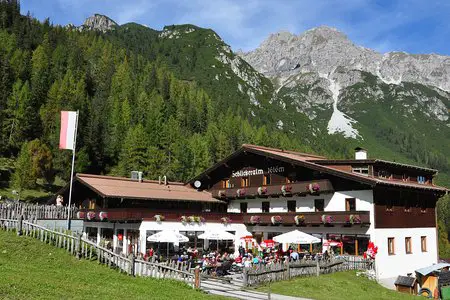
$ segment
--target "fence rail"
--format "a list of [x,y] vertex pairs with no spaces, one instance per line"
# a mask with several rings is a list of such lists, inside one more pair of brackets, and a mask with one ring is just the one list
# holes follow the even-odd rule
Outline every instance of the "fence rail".
[[349,270],[374,270],[374,262],[360,257],[344,256],[346,257],[340,257],[327,261],[302,261],[293,263],[283,262],[267,265],[259,265],[255,267],[245,268],[243,272],[243,282],[244,286],[255,286],[277,281],[288,280],[293,277],[304,276],[318,276],[321,274],[325,274]]
[[182,281],[195,288],[200,288],[200,278],[198,269],[194,272],[189,272],[190,265],[173,261],[165,263],[148,262],[141,260],[137,260],[134,256],[124,257],[96,244],[93,242],[83,238],[80,234],[75,234],[69,231],[57,230],[51,230],[30,221],[24,221],[22,214],[16,219],[0,218],[0,229],[11,231],[16,231],[18,235],[22,235],[38,239],[42,242],[64,249],[71,254],[80,258],[97,261],[121,272],[134,276],[162,278],[177,280]]
[[68,213],[70,213],[71,219],[74,219],[78,210],[76,207],[70,207],[70,210],[67,206],[44,205],[33,204],[15,201],[8,201],[10,202],[0,203],[0,218],[9,219],[18,219],[21,214],[25,220],[34,220],[44,219],[63,220],[68,218]]

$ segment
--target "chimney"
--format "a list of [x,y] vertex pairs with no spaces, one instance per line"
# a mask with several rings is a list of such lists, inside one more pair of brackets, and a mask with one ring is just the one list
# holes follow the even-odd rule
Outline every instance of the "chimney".
[[160,186],[161,182],[161,176],[159,176],[159,180],[158,183]]
[[355,160],[363,160],[367,159],[367,150],[364,149],[360,147],[358,147],[354,149],[355,151]]
[[138,181],[141,182],[142,182],[143,178],[143,173],[144,172],[140,171],[138,173]]
[[164,185],[167,185],[167,176],[166,175],[162,176],[164,177]]

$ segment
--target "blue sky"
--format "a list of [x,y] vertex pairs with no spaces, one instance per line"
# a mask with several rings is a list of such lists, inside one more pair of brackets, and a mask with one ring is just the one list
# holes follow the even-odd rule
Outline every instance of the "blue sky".
[[110,0],[22,0],[21,9],[23,14],[30,10],[33,16],[41,20],[47,17],[55,24],[63,24],[72,23],[78,26],[89,16],[95,13],[105,14],[120,24],[131,22],[136,22],[160,30],[165,25],[189,23],[213,29],[235,50],[250,50],[255,48],[270,34],[284,29],[296,34],[316,26],[325,25],[335,27],[346,34],[357,44],[383,52],[392,51],[404,51],[412,53],[436,53],[450,55],[450,22],[446,21],[450,13],[450,1],[445,0],[280,0]]

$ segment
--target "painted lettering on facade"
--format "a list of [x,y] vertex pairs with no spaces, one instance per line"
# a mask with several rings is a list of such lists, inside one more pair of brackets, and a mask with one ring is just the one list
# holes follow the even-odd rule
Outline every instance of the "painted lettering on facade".
[[269,167],[265,173],[263,169],[243,170],[242,170],[235,172],[232,173],[232,177],[243,177],[250,176],[267,174],[276,173],[280,173],[284,172],[284,167],[276,166],[272,167]]

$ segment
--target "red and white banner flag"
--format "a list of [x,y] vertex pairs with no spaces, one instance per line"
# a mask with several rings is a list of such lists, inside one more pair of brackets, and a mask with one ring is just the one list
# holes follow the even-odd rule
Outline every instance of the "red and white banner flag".
[[61,123],[60,136],[59,149],[67,149],[74,150],[77,120],[77,111],[61,111]]

